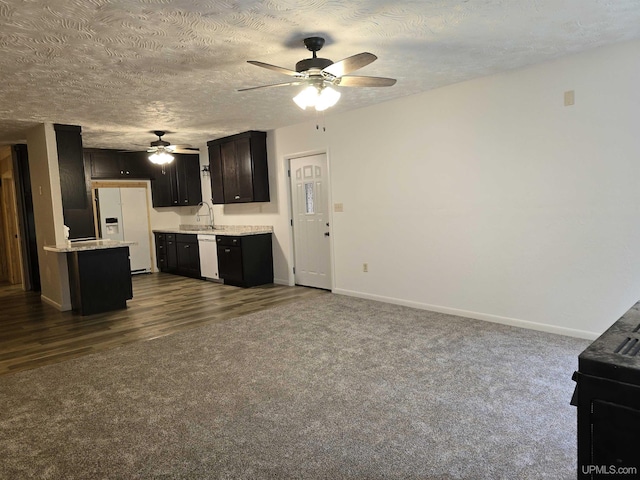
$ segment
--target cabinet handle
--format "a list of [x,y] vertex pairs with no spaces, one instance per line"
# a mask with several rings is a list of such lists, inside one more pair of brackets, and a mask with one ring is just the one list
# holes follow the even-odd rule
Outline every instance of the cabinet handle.
[[229,249],[225,249],[224,251],[225,253],[229,253],[232,251]]
[[186,199],[185,198],[184,203],[188,203],[188,200]]
[[185,245],[184,248],[186,249],[190,247],[190,245]]
[[240,199],[240,197],[241,196],[237,195],[233,198],[236,199]]

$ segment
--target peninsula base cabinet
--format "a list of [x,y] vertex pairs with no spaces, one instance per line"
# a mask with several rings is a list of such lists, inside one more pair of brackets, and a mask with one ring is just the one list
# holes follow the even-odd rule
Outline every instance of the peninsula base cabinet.
[[72,309],[82,315],[88,315],[126,308],[126,301],[133,298],[129,253],[129,247],[114,248],[79,251],[67,253]]
[[272,233],[240,236],[216,235],[219,273],[225,284],[243,287],[250,287],[264,284],[273,283]]

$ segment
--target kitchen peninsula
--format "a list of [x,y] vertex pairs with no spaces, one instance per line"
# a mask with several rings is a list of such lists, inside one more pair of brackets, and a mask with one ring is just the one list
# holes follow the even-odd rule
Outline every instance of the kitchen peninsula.
[[81,241],[69,242],[65,244],[44,246],[44,250],[67,255],[71,301],[73,310],[83,315],[87,315],[126,308],[126,301],[133,297],[129,256],[129,246],[137,243],[103,239]]

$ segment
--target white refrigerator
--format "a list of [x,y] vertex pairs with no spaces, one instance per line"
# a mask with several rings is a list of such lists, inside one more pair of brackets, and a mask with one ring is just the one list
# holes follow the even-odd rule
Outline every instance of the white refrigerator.
[[151,250],[146,188],[138,187],[110,187],[97,189],[97,204],[100,227],[100,234],[101,238],[125,241],[134,241],[138,244],[129,246],[130,254],[131,271],[133,274],[151,272]]

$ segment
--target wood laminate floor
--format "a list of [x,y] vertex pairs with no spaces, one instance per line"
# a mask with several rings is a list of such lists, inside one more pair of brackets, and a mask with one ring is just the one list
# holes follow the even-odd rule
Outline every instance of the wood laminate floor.
[[167,274],[155,273],[133,276],[133,299],[127,302],[128,307],[123,310],[87,316],[82,316],[69,312],[61,312],[41,301],[39,293],[25,292],[18,286],[0,286],[0,375],[41,366],[57,362],[138,341],[144,341],[202,325],[224,321],[243,315],[275,306],[328,294],[322,290],[295,286],[267,285],[247,289]]

